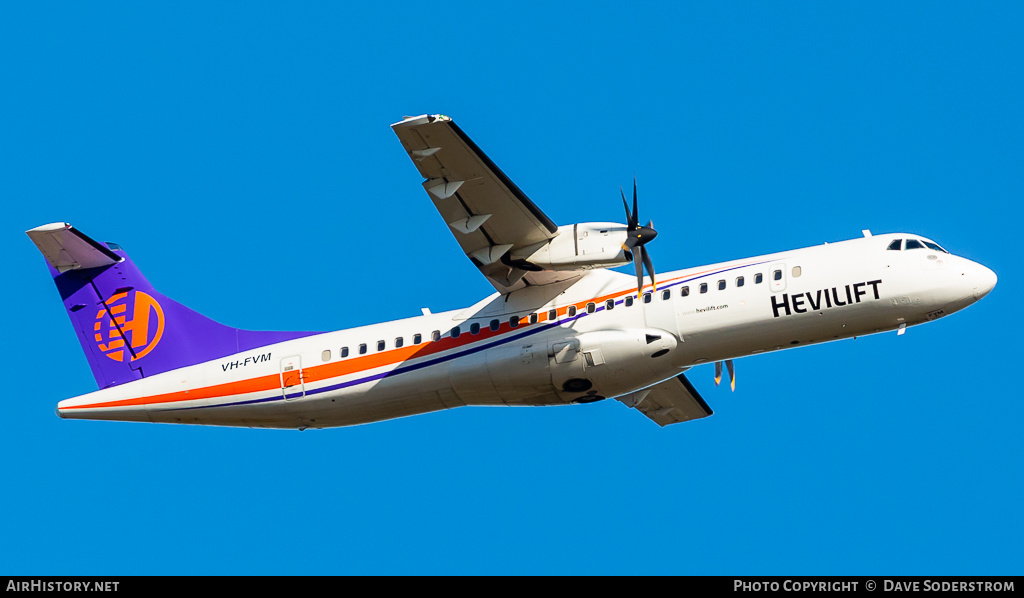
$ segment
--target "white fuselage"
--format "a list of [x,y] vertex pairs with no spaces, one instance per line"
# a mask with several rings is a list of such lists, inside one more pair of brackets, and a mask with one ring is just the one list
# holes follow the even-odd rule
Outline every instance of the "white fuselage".
[[562,284],[524,288],[505,297],[495,294],[466,309],[399,320],[298,339],[145,378],[64,401],[57,406],[60,417],[303,429],[359,424],[467,405],[550,405],[592,401],[626,394],[680,374],[694,365],[912,326],[942,317],[972,304],[991,290],[997,280],[990,270],[966,259],[931,249],[887,250],[893,239],[921,237],[907,234],[886,234],[661,274],[649,301],[638,299],[634,276],[599,269]]

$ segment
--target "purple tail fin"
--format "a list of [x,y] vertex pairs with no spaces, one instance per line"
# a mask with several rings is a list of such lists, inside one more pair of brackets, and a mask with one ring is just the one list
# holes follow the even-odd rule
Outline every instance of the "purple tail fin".
[[46,258],[52,275],[99,387],[104,388],[282,341],[318,334],[314,332],[247,331],[222,325],[172,300],[154,289],[120,247],[96,242],[65,223],[55,223],[26,231]]

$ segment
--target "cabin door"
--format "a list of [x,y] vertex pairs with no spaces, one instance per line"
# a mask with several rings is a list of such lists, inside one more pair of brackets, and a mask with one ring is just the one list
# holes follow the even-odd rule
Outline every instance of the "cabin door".
[[303,397],[305,393],[303,375],[300,356],[294,356],[281,359],[280,370],[281,385],[283,395],[286,400],[292,400]]

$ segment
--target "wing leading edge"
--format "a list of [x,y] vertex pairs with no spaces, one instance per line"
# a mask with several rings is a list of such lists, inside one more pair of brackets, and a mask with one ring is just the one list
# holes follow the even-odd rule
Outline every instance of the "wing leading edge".
[[391,126],[424,180],[423,187],[465,253],[500,293],[507,293],[525,286],[548,284],[580,276],[578,271],[540,271],[524,269],[525,263],[514,264],[508,257],[514,250],[545,242],[558,234],[558,227],[480,149],[449,117],[442,115],[424,115],[408,118]]

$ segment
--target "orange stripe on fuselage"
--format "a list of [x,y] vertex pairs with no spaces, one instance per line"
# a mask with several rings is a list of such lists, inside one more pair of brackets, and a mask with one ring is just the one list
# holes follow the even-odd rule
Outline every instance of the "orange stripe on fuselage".
[[[459,338],[443,337],[439,340],[357,357],[302,369],[303,383],[310,383],[353,374],[447,351],[500,336],[513,330],[521,330],[537,324],[529,324],[528,318],[520,318],[520,325],[513,329],[508,320],[503,320],[497,331],[484,326],[475,336],[464,330]],[[182,391],[116,401],[64,407],[64,410],[151,405],[205,399],[281,389],[279,373],[254,378]],[[632,291],[620,292],[613,293],[563,306],[557,308],[558,317],[565,316],[571,305],[579,311],[591,302],[597,303],[633,294]],[[665,285],[689,277],[699,276],[715,270],[711,269],[663,281]],[[546,321],[548,309],[539,314],[538,323]]]

